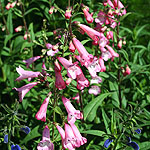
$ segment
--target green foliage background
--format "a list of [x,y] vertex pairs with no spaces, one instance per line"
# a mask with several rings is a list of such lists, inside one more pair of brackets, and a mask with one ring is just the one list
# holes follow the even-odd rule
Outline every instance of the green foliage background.
[[[150,0],[144,0],[144,3],[140,0],[122,0],[122,2],[126,7],[128,14],[123,19],[120,26],[120,31],[119,35],[126,38],[127,43],[120,52],[122,59],[122,66],[127,64],[130,66],[132,73],[124,78],[123,78],[121,87],[123,98],[123,110],[119,109],[118,89],[117,80],[117,65],[118,61],[110,62],[107,65],[107,71],[103,73],[99,73],[103,80],[101,87],[101,94],[98,96],[88,95],[88,89],[85,89],[83,96],[84,104],[84,110],[85,120],[84,124],[79,121],[76,124],[87,139],[88,143],[79,149],[95,150],[100,149],[104,149],[103,145],[108,136],[104,136],[104,134],[112,134],[119,133],[123,127],[118,118],[126,119],[125,117],[136,114],[133,120],[133,130],[140,127],[143,132],[139,135],[134,134],[132,139],[137,142],[142,150],[149,150],[150,148],[150,103],[150,18]],[[25,8],[25,14],[24,14],[31,37],[31,43],[23,39],[24,32],[16,33],[14,32],[14,28],[23,24],[20,10],[15,9],[7,11],[5,8],[7,1],[1,0],[1,3],[4,10],[4,14],[9,32],[9,36],[5,31],[0,30],[0,104],[7,104],[10,108],[14,109],[16,98],[18,101],[18,93],[14,90],[11,89],[15,87],[20,87],[28,83],[28,81],[15,82],[15,80],[18,76],[16,69],[19,65],[25,68],[25,64],[21,61],[29,58],[33,55],[34,56],[41,55],[41,51],[43,43],[43,39],[44,33],[48,38],[48,40],[52,45],[53,35],[52,31],[58,28],[65,28],[65,19],[61,14],[61,10],[53,15],[49,15],[48,11],[50,7],[54,2],[53,0],[49,4],[48,0],[24,0]],[[18,109],[18,113],[25,114],[20,116],[21,120],[20,121],[22,125],[28,125],[31,129],[31,133],[28,135],[20,132],[16,129],[12,137],[12,141],[22,146],[22,148],[30,150],[35,150],[38,144],[41,139],[44,123],[35,119],[35,115],[39,109],[46,95],[49,91],[44,89],[44,85],[40,85],[42,86],[33,88],[25,97],[22,103],[19,104]],[[52,118],[53,111],[56,111],[56,122],[60,122],[61,117],[60,116],[62,113],[66,116],[65,108],[61,107],[57,107],[53,110],[51,103],[47,113],[48,123]],[[90,7],[90,11],[95,10],[100,10],[102,6],[101,1],[91,0],[85,0],[84,4]],[[0,126],[0,130],[3,131],[8,124],[7,113],[1,105],[0,110],[1,121]],[[55,127],[55,139],[54,143],[57,150],[60,149],[61,141],[58,132]],[[76,89],[69,87],[65,92],[65,96],[69,98],[70,97],[75,96]],[[55,5],[65,11],[67,5],[67,1],[55,1]],[[35,71],[41,71],[42,61],[37,60],[34,64]],[[0,132],[0,148],[7,149],[7,145],[3,143],[3,132]],[[74,19],[86,24],[83,14],[78,14]],[[75,33],[81,41],[91,39],[84,36],[77,32]],[[2,11],[0,11],[0,28],[4,22]],[[94,49],[94,47],[91,47],[88,41],[85,45],[87,50]],[[46,19],[46,24],[47,30],[43,30],[43,19]],[[61,100],[58,101],[58,106],[63,106]],[[51,84],[50,86],[53,86],[54,81],[50,80]],[[138,116],[137,112],[142,112]],[[76,105],[74,101],[74,106],[79,107]],[[127,112],[128,116],[124,116]],[[49,131],[52,132],[52,127]],[[109,64],[111,68],[108,67]]]

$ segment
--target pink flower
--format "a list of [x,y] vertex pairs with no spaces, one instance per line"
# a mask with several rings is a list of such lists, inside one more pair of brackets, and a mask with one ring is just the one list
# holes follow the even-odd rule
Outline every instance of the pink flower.
[[131,74],[131,70],[128,65],[126,65],[126,69],[127,70],[123,71],[123,76],[127,76],[127,75]]
[[86,6],[82,4],[82,8],[84,15],[84,16],[88,23],[92,23],[93,21],[92,13],[91,15],[89,12],[89,8]]
[[21,103],[24,97],[29,91],[29,90],[38,84],[38,82],[33,82],[28,84],[24,86],[23,86],[20,88],[16,88],[16,87],[12,89],[14,89],[19,92],[19,100]]
[[49,56],[53,56],[57,53],[59,52],[58,45],[59,44],[53,45],[52,45],[49,43],[47,43],[46,46],[49,50],[48,52],[47,50],[47,55]]
[[111,39],[113,40],[113,31],[108,31],[106,37],[108,40]]
[[43,102],[39,110],[36,114],[35,118],[38,120],[40,120],[46,122],[46,116],[47,108],[49,101],[49,95]]
[[89,86],[89,82],[85,77],[83,73],[81,73],[81,74],[77,76],[77,87],[79,90],[83,90],[85,88],[83,87],[88,87]]
[[81,68],[76,64],[78,63],[74,63],[74,64],[69,61],[66,59],[62,57],[58,57],[58,59],[61,63],[67,70],[67,74],[69,78],[76,79],[78,75],[80,75],[82,72]]
[[101,47],[100,49],[102,52],[101,58],[106,61],[111,58],[112,58],[112,56],[110,52],[105,49],[106,48]]
[[69,46],[69,50],[73,53],[74,53],[76,49],[72,41],[70,41]]
[[10,7],[12,8],[16,5],[17,1],[13,1],[15,2],[11,3]]
[[22,61],[26,63],[26,67],[29,68],[30,63],[31,64],[38,59],[42,57],[40,56],[34,56],[36,57],[32,57],[26,60],[24,60]]
[[97,86],[91,86],[91,87],[88,92],[90,93],[88,94],[91,94],[98,95],[101,91],[99,87]]
[[66,87],[66,85],[62,77],[61,72],[62,67],[61,67],[57,61],[55,63],[55,70],[54,68],[55,72],[55,87],[59,89],[60,90],[67,88]]
[[30,37],[30,34],[26,32],[25,31],[24,40],[27,40],[28,37]]
[[100,57],[99,59],[99,63],[101,68],[101,72],[105,72],[106,71],[106,67],[105,67],[103,59]]
[[71,124],[75,123],[76,119],[83,119],[83,115],[80,111],[75,109],[71,103],[70,100],[62,96],[62,100],[67,112],[68,112],[68,116],[67,119],[69,124]]
[[119,54],[114,51],[109,45],[106,45],[106,47],[111,54],[112,55],[112,59],[113,61],[114,57],[119,57]]
[[52,45],[49,43],[47,43],[46,46],[47,49],[52,49],[53,45]]
[[80,97],[78,92],[74,97],[71,98],[74,100],[76,100],[77,103],[80,103]]
[[11,5],[11,3],[8,3],[5,8],[8,10],[12,7],[10,7]]
[[55,8],[53,5],[49,10],[49,14],[53,14],[53,12]]
[[93,77],[90,82],[90,84],[97,84],[102,82],[102,78],[98,76],[94,77]]
[[65,19],[71,19],[69,18],[73,15],[71,15],[72,10],[69,6],[65,12]]
[[99,47],[102,48],[100,47],[105,47],[108,42],[108,40],[104,35],[102,32],[100,38],[99,43]]
[[72,78],[68,78],[65,83],[66,83],[67,86],[70,85],[70,84],[72,80]]
[[126,14],[126,10],[123,4],[119,1],[117,3],[117,0],[114,0],[113,2],[114,6],[118,8],[118,9],[122,9],[122,10],[121,14],[124,15]]
[[54,146],[52,142],[50,140],[50,132],[48,126],[45,126],[44,130],[43,131],[42,142],[41,140],[37,147],[37,150],[54,150]]
[[15,32],[19,32],[22,31],[23,26],[17,26],[19,27],[15,28]]
[[95,41],[99,41],[99,38],[101,35],[99,32],[83,24],[78,24],[81,29],[88,34],[89,37]]
[[34,78],[39,76],[40,74],[40,72],[26,71],[22,68],[20,66],[17,68],[16,69],[20,76],[14,81],[18,81],[28,78]]
[[89,54],[84,47],[81,42],[74,37],[73,40],[73,42],[75,46],[78,51],[80,56],[83,60],[84,62],[89,61],[93,58],[93,55]]
[[106,15],[103,11],[99,11],[98,16],[95,20],[96,23],[102,25],[104,24],[106,19]]
[[123,39],[119,40],[118,45],[117,45],[120,50],[122,47],[122,40]]
[[76,141],[75,146],[78,147],[79,147],[84,144],[87,143],[87,140],[84,136],[83,138],[79,131],[77,127],[73,124],[71,124],[71,127],[76,139]]

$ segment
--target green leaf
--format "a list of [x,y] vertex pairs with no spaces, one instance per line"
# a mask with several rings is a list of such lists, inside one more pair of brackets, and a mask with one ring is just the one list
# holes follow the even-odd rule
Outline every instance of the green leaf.
[[149,150],[150,148],[150,142],[148,140],[147,142],[143,142],[138,144],[141,150]]
[[81,131],[81,133],[83,133],[93,135],[100,136],[101,137],[105,134],[107,134],[103,131],[97,130],[89,130],[87,131]]
[[102,103],[105,98],[111,94],[109,93],[104,93],[106,94],[102,94],[91,101],[85,106],[84,111],[84,116],[85,120],[88,119],[89,121],[93,121],[96,115],[97,110],[98,108]]
[[128,53],[123,49],[118,52],[122,53],[127,62],[129,63]]
[[37,11],[41,11],[37,8],[32,8],[28,10],[24,13],[24,16],[30,13],[35,10]]
[[24,144],[25,142],[25,144],[29,141],[37,137],[41,136],[42,135],[38,132],[39,126],[40,125],[37,126],[32,130],[31,131],[20,143],[20,145]]
[[33,23],[30,23],[29,27],[30,37],[32,41],[36,39],[35,38],[33,27]]
[[13,28],[12,15],[12,11],[10,11],[8,12],[7,23],[7,27],[10,34],[14,33],[13,32]]

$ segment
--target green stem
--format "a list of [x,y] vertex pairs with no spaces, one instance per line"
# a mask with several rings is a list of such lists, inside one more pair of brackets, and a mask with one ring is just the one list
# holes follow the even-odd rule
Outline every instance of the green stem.
[[11,136],[11,125],[12,119],[11,119],[8,130],[8,143],[7,144],[8,150],[11,150],[10,142]]
[[83,100],[81,91],[79,91],[79,102],[80,100],[81,111],[83,115],[82,123],[84,123],[84,119],[83,106]]

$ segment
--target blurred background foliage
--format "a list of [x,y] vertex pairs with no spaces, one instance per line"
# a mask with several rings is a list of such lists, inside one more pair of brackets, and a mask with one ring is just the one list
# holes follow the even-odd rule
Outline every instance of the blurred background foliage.
[[[120,54],[122,57],[122,64],[124,67],[127,63],[132,71],[130,75],[122,79],[122,84],[121,86],[123,98],[123,110],[119,110],[118,88],[116,76],[117,74],[116,70],[118,61],[108,62],[107,67],[107,71],[103,73],[99,73],[103,80],[101,87],[101,94],[97,97],[87,94],[89,89],[85,89],[83,96],[84,102],[84,107],[85,121],[83,125],[79,120],[76,124],[80,127],[81,133],[84,133],[88,140],[88,144],[78,149],[104,149],[103,145],[108,136],[103,136],[103,134],[114,134],[123,128],[123,124],[120,125],[119,116],[122,120],[126,119],[124,113],[127,114],[127,118],[133,118],[137,121],[133,122],[133,127],[142,129],[142,135],[133,134],[133,138],[139,145],[142,150],[150,150],[150,110],[150,40],[150,1],[148,0],[140,1],[142,0],[122,0],[122,2],[126,7],[128,14],[122,18],[119,35],[126,38],[126,44]],[[16,87],[20,87],[29,82],[27,81],[15,82],[15,80],[18,76],[16,69],[19,65],[25,68],[25,64],[21,61],[34,56],[41,55],[41,51],[43,48],[45,36],[49,38],[45,41],[55,44],[57,40],[53,43],[54,39],[53,34],[53,30],[60,28],[65,28],[65,18],[61,16],[62,10],[65,11],[67,5],[67,1],[29,0],[23,0],[25,12],[23,14],[30,32],[31,38],[31,42],[23,39],[24,31],[15,33],[13,29],[20,25],[23,25],[23,17],[21,17],[22,13],[18,7],[8,11],[4,8],[8,2],[7,0],[0,0],[2,8],[0,12],[0,104],[7,104],[12,109],[14,108],[16,99],[18,100],[18,93],[11,88]],[[30,150],[34,150],[41,138],[41,134],[43,129],[44,123],[35,119],[35,115],[44,99],[49,91],[45,90],[43,84],[40,87],[32,89],[25,97],[22,103],[18,106],[18,112],[26,115],[27,116],[21,115],[21,124],[28,125],[31,129],[31,135],[26,135],[18,131],[12,137],[12,141],[21,145],[26,149]],[[91,0],[84,0],[83,3],[90,7],[90,12],[100,10],[102,7],[101,1]],[[60,123],[60,112],[66,115],[65,108],[56,108],[56,121]],[[61,145],[60,136],[57,136],[58,132],[55,127],[55,143],[56,149],[59,149],[59,145]],[[86,24],[83,13],[80,13],[72,19]],[[65,90],[66,97],[70,97],[75,96],[74,92],[78,92],[75,89],[72,88]],[[34,64],[35,71],[41,71],[42,61],[38,59]],[[48,14],[49,8],[53,5],[58,8],[58,12],[51,15]],[[49,105],[47,114],[48,122],[52,119],[53,108]],[[0,146],[3,149],[7,149],[5,144],[3,142],[3,132],[0,132]],[[5,109],[1,105],[0,110],[0,114],[2,120],[4,116],[7,118]],[[1,122],[0,127],[1,131],[6,128],[9,122],[6,120],[5,122]],[[80,40],[90,39],[77,32],[75,32]],[[9,31],[2,31],[5,20]],[[90,43],[86,42],[86,48],[91,49]],[[58,101],[58,106],[62,105],[62,101]],[[81,1],[75,1],[76,3]],[[51,133],[52,128],[50,130]]]

